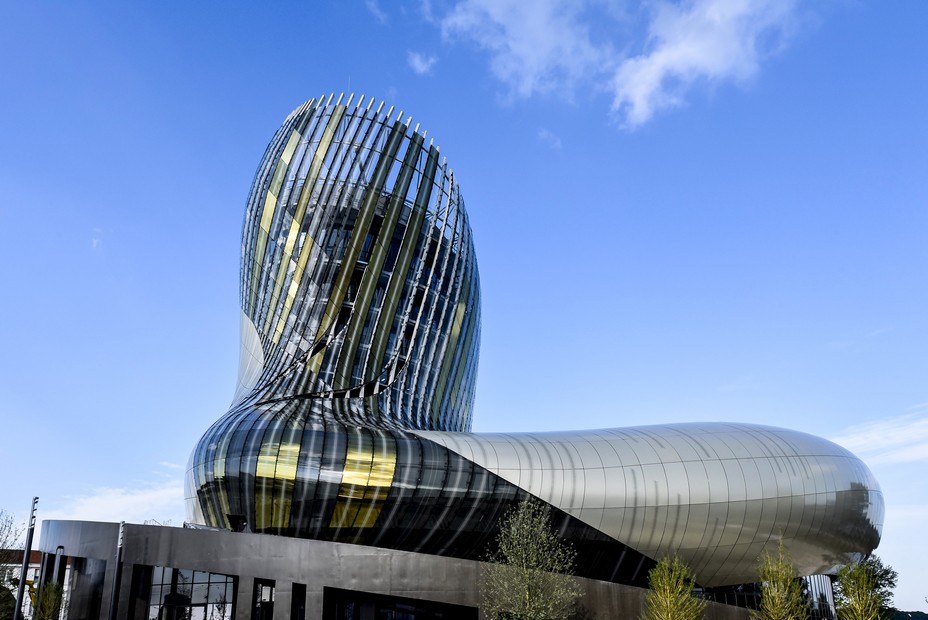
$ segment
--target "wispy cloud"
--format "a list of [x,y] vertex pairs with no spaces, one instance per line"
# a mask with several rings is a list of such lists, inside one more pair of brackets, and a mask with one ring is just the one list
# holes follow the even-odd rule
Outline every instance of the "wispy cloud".
[[562,149],[562,142],[559,136],[558,136],[551,131],[545,128],[540,128],[537,133],[537,137],[539,141],[553,149],[558,150]]
[[163,523],[168,521],[177,526],[183,522],[184,493],[182,480],[171,479],[163,482],[141,484],[137,487],[104,487],[93,489],[85,494],[67,497],[56,507],[40,514],[41,519],[57,520],[120,521],[139,523],[153,519]]
[[426,22],[430,23],[434,23],[436,20],[433,10],[431,0],[420,0],[420,13],[422,17]]
[[529,4],[519,0],[460,0],[441,21],[443,36],[469,39],[490,54],[490,72],[508,87],[511,97],[525,97],[554,91],[568,96],[575,88],[604,89],[611,98],[610,111],[619,125],[631,129],[644,124],[660,111],[684,105],[688,94],[699,85],[712,85],[728,81],[743,82],[756,74],[763,60],[786,44],[797,20],[797,0],[657,0],[644,6],[645,26],[636,32],[629,27],[631,22],[599,0],[537,0]]
[[368,10],[379,22],[383,24],[387,23],[388,19],[387,15],[380,7],[377,0],[366,0],[365,5]]
[[717,82],[727,80],[744,81],[756,73],[764,56],[782,46],[791,30],[795,0],[692,0],[678,4],[663,2],[657,4],[648,31],[648,49],[645,53],[623,60],[615,72],[613,83],[614,96],[612,108],[627,126],[638,126],[648,121],[657,111],[682,105],[685,93],[698,81]]
[[437,62],[438,58],[433,55],[427,55],[417,52],[409,51],[407,55],[407,60],[410,67],[417,75],[425,75],[429,73]]
[[898,416],[877,420],[848,428],[839,436],[831,440],[854,452],[871,464],[894,463],[928,462],[928,402],[909,409],[910,413]]
[[572,86],[596,72],[604,63],[608,64],[609,48],[593,45],[587,25],[582,18],[586,3],[578,0],[535,0],[529,4],[522,0],[462,0],[441,21],[443,36],[471,39],[491,54],[491,73],[509,87],[512,95],[524,97]]

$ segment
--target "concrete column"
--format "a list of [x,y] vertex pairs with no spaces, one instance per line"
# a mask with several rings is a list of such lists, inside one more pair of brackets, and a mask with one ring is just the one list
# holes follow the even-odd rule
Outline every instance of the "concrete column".
[[292,597],[292,582],[279,580],[275,582],[274,599],[274,607],[273,620],[290,620],[291,605]]
[[251,620],[252,612],[254,605],[253,595],[254,593],[254,578],[246,576],[239,576],[236,594],[235,616],[235,620]]
[[322,590],[311,590],[307,589],[306,606],[306,620],[315,620],[323,618],[324,604],[324,596]]

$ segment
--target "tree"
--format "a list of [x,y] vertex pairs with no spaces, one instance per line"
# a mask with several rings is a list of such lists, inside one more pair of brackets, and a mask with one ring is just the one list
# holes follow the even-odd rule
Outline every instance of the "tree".
[[761,597],[759,608],[751,613],[753,620],[804,620],[808,618],[808,610],[807,603],[803,595],[803,585],[789,555],[781,540],[776,557],[765,549],[758,561],[758,571],[761,581]]
[[695,580],[686,564],[675,554],[661,559],[649,573],[649,589],[645,596],[645,609],[641,620],[698,620],[703,615],[707,602],[693,596]]
[[11,514],[0,508],[0,565],[14,565],[20,563],[22,558],[22,536],[24,528],[18,524],[12,514]]
[[843,567],[839,573],[835,591],[836,609],[840,620],[889,620],[895,611],[892,605],[892,591],[897,584],[898,574],[891,566],[884,565],[878,556],[873,555],[865,560],[856,564]]
[[16,598],[14,594],[5,587],[0,587],[0,620],[12,620],[16,606]]
[[875,555],[871,555],[863,562],[873,570],[876,579],[877,589],[881,596],[882,600],[881,613],[880,617],[885,619],[891,617],[896,610],[893,604],[893,592],[897,585],[898,579],[898,573],[889,565],[884,565],[881,559]]
[[33,618],[36,620],[59,620],[63,607],[63,589],[62,585],[55,582],[49,582],[42,585],[36,598]]
[[497,550],[483,570],[482,581],[483,611],[488,618],[514,620],[556,620],[567,618],[573,610],[580,593],[579,585],[571,576],[575,555],[574,551],[558,538],[552,528],[548,507],[536,500],[529,499],[521,502],[508,512],[501,522],[497,543]]
[[8,577],[12,574],[18,575],[22,560],[22,540],[23,527],[18,524],[12,514],[0,508],[0,620],[5,620],[13,615],[16,605],[16,598],[14,592],[14,585]]

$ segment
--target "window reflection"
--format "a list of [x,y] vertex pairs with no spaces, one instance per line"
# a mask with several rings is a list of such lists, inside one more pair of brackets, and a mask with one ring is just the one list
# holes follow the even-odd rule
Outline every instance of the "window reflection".
[[231,620],[233,616],[233,599],[235,587],[235,578],[227,575],[167,567],[153,567],[147,618],[151,620],[193,620],[197,618],[204,620]]

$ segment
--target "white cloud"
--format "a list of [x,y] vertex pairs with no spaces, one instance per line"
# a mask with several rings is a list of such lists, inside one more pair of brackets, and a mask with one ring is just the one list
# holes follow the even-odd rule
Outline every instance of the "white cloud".
[[142,484],[138,487],[126,488],[103,487],[94,489],[83,495],[67,497],[56,507],[50,510],[40,512],[39,517],[43,520],[76,520],[116,522],[123,521],[138,523],[153,519],[163,523],[167,521],[176,526],[181,525],[184,519],[184,499],[183,482],[177,478],[162,482]]
[[871,464],[928,462],[928,411],[917,411],[908,414],[877,420],[848,428],[839,436],[831,440],[847,448]]
[[435,23],[435,18],[432,7],[431,0],[420,0],[420,12],[424,20],[429,23]]
[[366,0],[365,5],[368,10],[380,23],[385,24],[387,21],[387,15],[380,7],[377,0]]
[[537,135],[539,141],[553,149],[558,150],[562,148],[561,138],[546,128],[540,128]]
[[424,75],[429,73],[438,60],[437,56],[431,55],[427,56],[417,52],[410,51],[407,56],[407,60],[410,67],[417,75]]
[[587,25],[582,20],[585,3],[578,0],[538,0],[528,3],[523,0],[461,0],[441,22],[443,35],[450,37],[458,36],[471,39],[491,54],[491,72],[509,87],[513,95],[524,97],[563,88],[569,88],[601,67],[610,54],[608,46],[597,46],[592,43]]
[[616,70],[613,81],[614,98],[612,108],[627,126],[638,126],[649,120],[657,111],[682,105],[684,93],[698,80],[713,82],[725,80],[743,81],[756,73],[763,57],[781,45],[790,30],[794,9],[794,0],[693,0],[679,4],[664,2],[658,4],[649,27],[647,53],[624,60]]
[[756,74],[762,61],[788,41],[795,20],[797,0],[657,0],[644,6],[654,8],[645,13],[647,25],[641,33],[628,32],[629,20],[601,0],[537,0],[528,4],[521,0],[460,0],[441,22],[443,35],[469,39],[490,53],[491,73],[507,86],[512,96],[525,97],[553,91],[568,97],[578,87],[605,91],[612,97],[611,111],[622,126],[633,129],[650,120],[657,111],[684,105],[686,95],[698,84],[715,84],[726,81],[742,82]]

